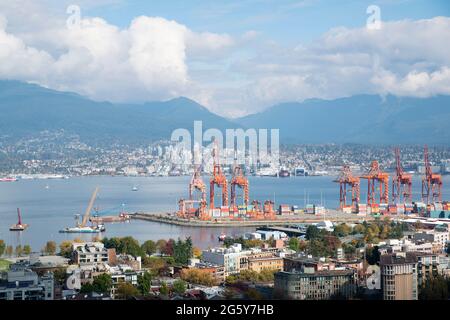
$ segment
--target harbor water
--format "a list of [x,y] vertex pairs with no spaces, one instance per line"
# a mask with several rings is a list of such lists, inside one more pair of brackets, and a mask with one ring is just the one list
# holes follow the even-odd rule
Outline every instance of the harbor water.
[[[33,251],[40,251],[48,239],[59,243],[66,239],[80,238],[84,240],[91,240],[99,234],[66,234],[58,233],[62,228],[75,226],[75,214],[83,215],[90,197],[96,186],[101,189],[95,203],[93,213],[97,212],[101,215],[117,215],[122,209],[128,213],[141,212],[172,212],[177,209],[179,197],[187,198],[189,177],[120,177],[99,176],[95,177],[72,177],[68,179],[28,180],[0,183],[0,238],[10,245],[31,245]],[[329,208],[337,208],[339,199],[338,186],[334,181],[335,177],[323,176],[319,177],[292,177],[288,178],[254,177],[249,178],[251,200],[257,199],[261,202],[269,199],[275,202],[275,209],[281,204],[297,205],[302,208],[306,203],[321,204]],[[218,245],[218,236],[223,233],[233,236],[255,229],[247,228],[215,228],[185,227],[138,220],[128,222],[106,223],[106,231],[100,235],[106,237],[132,236],[140,241],[192,237],[195,246],[202,248]],[[16,208],[21,208],[23,222],[29,225],[28,229],[22,232],[11,232],[8,227],[17,222]],[[417,201],[420,197],[420,176],[413,179],[413,198]],[[450,199],[450,176],[444,176],[443,199]],[[361,200],[366,197],[366,186],[363,182],[361,189]],[[241,196],[240,189],[237,196]]]

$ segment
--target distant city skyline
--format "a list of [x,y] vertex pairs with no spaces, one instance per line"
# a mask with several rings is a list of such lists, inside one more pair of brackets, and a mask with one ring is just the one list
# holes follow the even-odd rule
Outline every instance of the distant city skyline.
[[[277,103],[315,98],[330,99],[364,93],[391,94],[402,96],[427,97],[439,94],[450,94],[450,56],[444,43],[450,36],[450,4],[446,1],[407,0],[403,1],[337,1],[307,0],[283,1],[261,0],[231,1],[190,1],[150,2],[118,0],[84,1],[18,0],[0,3],[0,79],[11,79],[31,82],[57,90],[73,91],[93,99],[117,102],[136,102],[162,100],[185,96],[199,102],[215,113],[229,117],[235,117],[260,111]],[[374,13],[367,9],[374,4],[380,9],[381,27],[378,31],[367,28],[366,23]]]

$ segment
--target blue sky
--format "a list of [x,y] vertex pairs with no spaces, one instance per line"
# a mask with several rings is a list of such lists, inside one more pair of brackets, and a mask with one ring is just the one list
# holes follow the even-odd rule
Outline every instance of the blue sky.
[[[191,1],[71,0],[12,0],[0,2],[0,79],[13,79],[30,82],[58,90],[72,91],[96,100],[139,103],[147,101],[166,100],[182,96],[195,100],[218,114],[235,117],[258,112],[279,103],[297,101],[313,98],[332,99],[359,94],[370,94],[425,97],[441,94],[450,94],[450,51],[446,45],[450,38],[450,1],[444,0],[342,0],[240,0]],[[371,4],[380,7],[381,21],[380,28],[375,30],[365,26],[369,15],[365,12]],[[67,13],[68,5],[78,5],[82,17],[74,20],[72,13]]]
[[450,4],[448,0],[340,0],[243,0],[239,1],[219,0],[210,1],[204,0],[186,0],[157,1],[153,0],[121,1],[86,10],[86,14],[103,17],[108,21],[122,27],[127,27],[132,19],[140,15],[160,16],[177,21],[196,31],[207,31],[237,35],[252,30],[259,32],[267,37],[285,44],[294,44],[298,42],[310,42],[332,28],[342,26],[351,28],[365,25],[367,17],[366,10],[368,6],[374,4],[380,7],[382,20],[391,21],[406,19],[417,19],[430,18],[441,15],[450,16]]

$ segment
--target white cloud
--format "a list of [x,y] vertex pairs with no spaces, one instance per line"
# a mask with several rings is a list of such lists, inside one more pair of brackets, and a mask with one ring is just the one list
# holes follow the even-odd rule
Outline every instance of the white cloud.
[[18,6],[5,1],[0,6],[0,58],[0,78],[16,79],[35,82],[54,89],[73,91],[100,100],[130,102],[167,99],[183,95],[194,99],[218,113],[229,116],[237,116],[251,113],[280,102],[299,101],[310,98],[335,98],[363,93],[374,93],[424,97],[437,94],[450,94],[450,54],[446,44],[450,38],[450,18],[442,17],[412,21],[408,20],[382,23],[382,30],[335,28],[311,44],[300,44],[294,47],[284,47],[252,30],[234,37],[224,33],[196,32],[177,22],[158,17],[140,16],[131,21],[128,27],[120,28],[100,18],[83,17],[80,28],[66,29],[65,16],[46,11],[34,1],[21,0]]

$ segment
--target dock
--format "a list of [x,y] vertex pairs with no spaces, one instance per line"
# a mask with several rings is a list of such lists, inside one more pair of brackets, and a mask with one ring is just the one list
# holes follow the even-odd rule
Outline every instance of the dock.
[[280,226],[303,223],[316,223],[325,220],[336,222],[357,223],[357,222],[374,220],[374,218],[370,216],[358,216],[354,214],[348,214],[340,212],[336,214],[317,215],[303,214],[288,217],[280,216],[279,218],[272,220],[211,220],[205,221],[194,219],[185,219],[178,217],[172,213],[135,213],[131,215],[131,219],[155,222],[181,226],[198,227],[257,227]]

